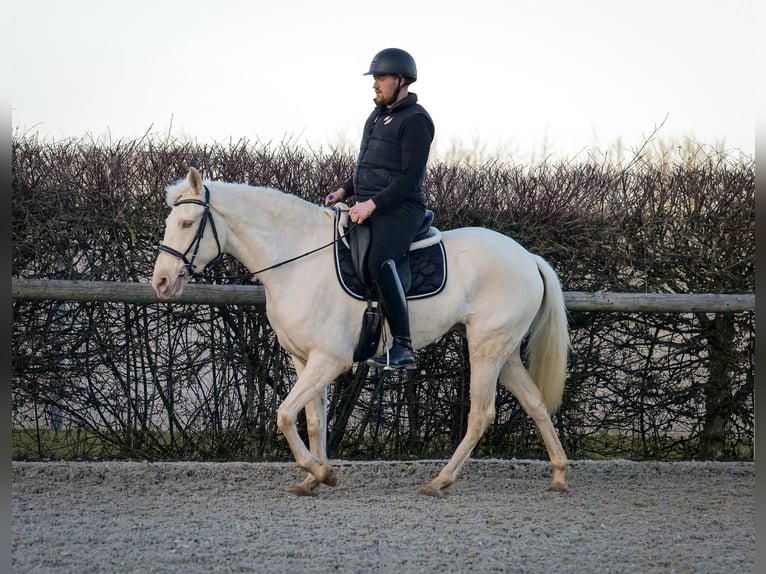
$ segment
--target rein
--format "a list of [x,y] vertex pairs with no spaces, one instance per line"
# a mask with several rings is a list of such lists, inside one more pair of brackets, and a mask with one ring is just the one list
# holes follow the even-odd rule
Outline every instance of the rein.
[[253,276],[269,270],[277,268],[305,257],[329,247],[333,245],[350,234],[357,224],[353,224],[353,226],[349,228],[347,232],[330,242],[312,250],[302,254],[280,262],[265,268],[250,273],[249,276]]
[[[194,204],[202,206],[205,211],[195,236],[188,248],[183,253],[173,248],[163,244],[159,244],[157,249],[184,261],[183,273],[189,278],[202,278],[206,268],[222,257],[223,254],[214,221],[210,210],[209,199],[210,195],[208,187],[203,185],[205,192],[205,200],[189,199],[183,199],[175,202],[174,206],[185,204]],[[194,263],[204,234],[208,219],[215,238],[218,254],[203,268],[202,272],[196,272]],[[245,275],[235,276],[235,278],[251,277],[301,259],[331,246],[349,235],[357,225],[352,223],[346,232],[330,242],[312,250]],[[190,260],[187,259],[187,255],[192,248],[194,249]],[[209,278],[216,278],[225,276],[210,276]]]

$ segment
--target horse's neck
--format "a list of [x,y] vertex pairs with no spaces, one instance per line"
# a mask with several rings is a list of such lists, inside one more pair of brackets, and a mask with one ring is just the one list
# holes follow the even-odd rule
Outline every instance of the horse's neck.
[[331,240],[332,231],[329,218],[323,217],[321,208],[297,197],[270,189],[245,186],[228,186],[226,190],[227,199],[222,204],[220,210],[226,221],[228,228],[226,251],[236,258],[252,272],[266,268],[302,254]]

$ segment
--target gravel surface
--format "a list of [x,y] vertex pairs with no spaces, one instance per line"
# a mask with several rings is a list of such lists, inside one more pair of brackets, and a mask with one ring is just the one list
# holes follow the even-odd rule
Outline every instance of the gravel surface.
[[571,461],[568,493],[548,492],[549,464],[540,460],[470,460],[456,483],[439,499],[418,495],[418,488],[436,475],[445,461],[389,462],[333,462],[338,474],[337,487],[320,487],[312,497],[295,497],[286,491],[305,475],[290,463],[13,462],[12,491],[12,564],[15,572],[54,573],[175,573],[250,572],[266,573],[391,572],[506,572],[661,573],[752,572],[755,567],[755,463],[588,461]]

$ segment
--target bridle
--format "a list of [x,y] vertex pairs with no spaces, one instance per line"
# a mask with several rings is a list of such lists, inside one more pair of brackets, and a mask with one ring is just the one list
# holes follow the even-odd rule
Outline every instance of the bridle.
[[[194,238],[186,251],[182,252],[161,243],[157,246],[158,251],[167,253],[183,261],[182,273],[188,278],[202,278],[204,273],[195,271],[194,263],[209,219],[216,243],[218,254],[204,267],[206,268],[222,257],[223,254],[209,203],[210,194],[207,186],[203,186],[205,193],[205,200],[191,199],[182,199],[175,202],[173,207],[184,204],[193,204],[202,206],[205,210],[201,221]],[[302,254],[288,259],[260,270],[250,273],[250,276],[254,276],[265,271],[274,269],[302,258],[329,247],[350,234],[357,225],[353,223],[346,232],[336,239],[326,244]],[[193,249],[191,260],[187,259],[187,255]]]
[[[196,199],[182,199],[175,202],[173,207],[184,204],[193,204],[201,206],[205,209],[195,236],[188,248],[183,253],[162,243],[157,246],[158,251],[164,252],[182,260],[184,264],[182,272],[187,278],[192,277],[201,277],[203,273],[195,271],[195,267],[194,262],[198,253],[208,220],[215,239],[218,253],[208,264],[208,266],[220,258],[223,254],[215,225],[214,219],[210,211],[209,199],[210,197],[209,189],[204,185],[205,197],[204,201]],[[193,248],[191,259],[187,259],[187,256]]]

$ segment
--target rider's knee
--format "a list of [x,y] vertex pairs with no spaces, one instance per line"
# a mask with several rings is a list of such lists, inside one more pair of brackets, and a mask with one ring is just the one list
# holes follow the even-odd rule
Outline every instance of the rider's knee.
[[379,279],[383,274],[385,269],[390,266],[396,267],[395,261],[391,258],[380,259],[374,260],[371,258],[368,262],[368,268],[371,278],[377,283]]

